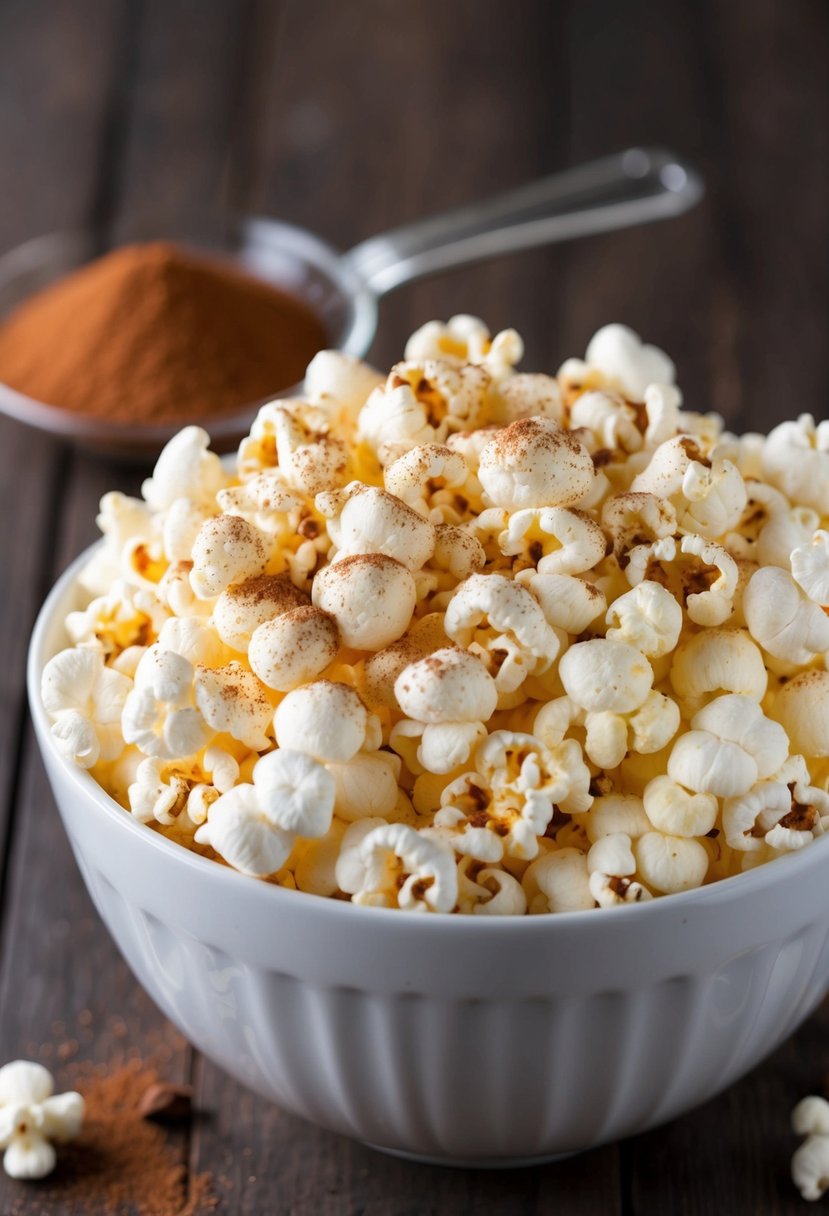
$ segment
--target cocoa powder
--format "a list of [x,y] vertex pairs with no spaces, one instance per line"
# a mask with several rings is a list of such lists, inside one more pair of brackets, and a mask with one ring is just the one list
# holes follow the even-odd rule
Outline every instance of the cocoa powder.
[[312,356],[327,343],[322,322],[300,301],[238,270],[232,263],[200,257],[168,244],[159,242],[122,247],[74,272],[29,298],[0,327],[0,380],[34,399],[67,410],[126,423],[156,423],[192,421],[229,412],[256,402],[301,380]]
[[180,1136],[178,1144],[167,1128],[145,1117],[148,1097],[168,1087],[154,1068],[132,1058],[118,1068],[81,1062],[71,1063],[61,1070],[61,1080],[82,1093],[87,1106],[83,1129],[77,1141],[60,1147],[55,1171],[35,1187],[29,1185],[16,1210],[29,1216],[49,1216],[81,1212],[86,1216],[115,1216],[124,1212],[140,1216],[195,1216],[215,1210],[218,1204],[208,1174],[189,1176],[184,1160],[184,1142]]

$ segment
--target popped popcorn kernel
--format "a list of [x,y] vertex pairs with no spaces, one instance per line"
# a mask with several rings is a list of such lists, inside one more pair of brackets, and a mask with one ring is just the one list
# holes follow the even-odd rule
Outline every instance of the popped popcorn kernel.
[[[81,574],[63,648],[44,668],[41,694],[58,751],[90,773],[144,828],[262,882],[368,907],[481,917],[619,909],[723,880],[810,845],[829,830],[829,427],[804,414],[764,435],[729,435],[717,415],[684,402],[670,358],[623,325],[607,325],[555,374],[518,371],[524,344],[514,329],[492,335],[481,319],[465,314],[421,326],[387,375],[341,352],[320,351],[309,366],[302,397],[263,404],[233,463],[211,453],[206,432],[189,426],[165,447],[139,498],[105,494],[97,521],[104,538]],[[792,1167],[804,1196],[820,1192],[825,1112],[808,1099],[794,1120],[805,1141]]]

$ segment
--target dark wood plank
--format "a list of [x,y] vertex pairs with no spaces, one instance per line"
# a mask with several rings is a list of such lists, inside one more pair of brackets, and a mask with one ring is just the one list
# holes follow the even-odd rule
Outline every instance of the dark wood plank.
[[[41,233],[83,222],[92,208],[98,175],[100,130],[109,95],[115,55],[115,33],[122,7],[103,0],[83,0],[73,5],[54,6],[43,0],[5,5],[0,12],[0,161],[5,167],[0,202],[0,252]],[[26,646],[34,614],[45,589],[44,573],[49,557],[49,535],[62,479],[60,447],[12,422],[0,418],[0,517],[7,523],[0,532],[0,893],[2,889],[10,803],[15,780],[25,702],[23,693]],[[95,40],[86,37],[93,24],[99,32]]]
[[729,225],[729,250],[738,283],[738,369],[742,392],[741,425],[758,430],[804,411],[826,416],[829,364],[826,334],[829,327],[829,263],[825,257],[826,219],[829,209],[829,74],[825,71],[829,49],[829,10],[815,0],[763,0],[751,6],[708,4],[698,7],[702,20],[701,38],[707,48],[710,94],[717,99],[716,125],[706,124],[714,133],[722,202]]

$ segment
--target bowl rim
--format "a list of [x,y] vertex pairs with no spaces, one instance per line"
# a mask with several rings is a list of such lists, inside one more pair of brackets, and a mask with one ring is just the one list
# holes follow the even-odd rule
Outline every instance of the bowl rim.
[[254,878],[194,852],[135,820],[89,773],[63,756],[55,745],[40,692],[47,634],[52,630],[59,605],[102,540],[84,549],[59,576],[39,611],[30,640],[27,658],[27,687],[30,711],[41,753],[49,752],[77,793],[91,803],[131,841],[157,849],[167,858],[239,895],[270,902],[273,914],[288,903],[293,912],[304,905],[322,915],[366,917],[377,926],[392,919],[395,924],[440,924],[449,933],[514,932],[555,932],[597,925],[597,918],[625,916],[627,923],[672,914],[690,913],[699,906],[751,896],[796,876],[815,865],[828,864],[829,832],[801,850],[794,851],[742,873],[693,889],[634,904],[527,916],[483,916],[448,914],[401,916],[399,909],[364,907],[348,901],[285,888]]
[[[25,394],[0,379],[0,413],[33,428],[68,440],[113,441],[131,447],[165,442],[186,424],[206,426],[217,441],[233,434],[267,402],[301,394],[303,384],[301,380],[226,413],[148,423],[111,419],[66,409]],[[353,308],[353,316],[342,333],[330,336],[337,343],[329,348],[361,359],[367,353],[376,332],[378,315],[377,297],[338,249],[310,230],[265,215],[238,215],[231,220],[232,228],[244,236],[246,250],[266,252],[270,243],[291,244],[303,261],[324,271]],[[92,250],[94,234],[91,229],[79,227],[54,230],[34,236],[0,253],[0,280],[19,274],[29,258],[62,243],[74,243]],[[252,277],[275,286],[277,282],[243,264],[236,251],[211,244],[203,237],[162,233],[159,237],[117,241],[99,255],[93,253],[82,264],[131,244],[146,243],[155,239],[167,241],[205,257],[229,257]]]

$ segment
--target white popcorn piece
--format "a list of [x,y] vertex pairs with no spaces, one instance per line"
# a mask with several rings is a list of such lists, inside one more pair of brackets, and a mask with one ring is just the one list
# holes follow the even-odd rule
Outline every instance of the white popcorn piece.
[[530,418],[517,421],[496,434],[481,451],[478,475],[491,505],[515,512],[524,508],[554,506],[565,507],[574,505],[589,492],[594,478],[593,463],[589,453],[570,432],[561,429],[556,423],[544,418]]
[[38,1063],[17,1060],[0,1067],[0,1149],[4,1150],[3,1162],[6,1173],[12,1178],[30,1180],[43,1178],[54,1169],[57,1159],[53,1143],[61,1144],[76,1138],[81,1131],[85,1110],[84,1098],[77,1091],[54,1095],[54,1081],[48,1070]]
[[479,318],[466,314],[459,314],[450,318],[448,322],[432,321],[426,323],[413,333],[406,343],[405,356],[406,361],[422,362],[434,358],[459,366],[465,363],[481,363],[497,378],[510,375],[514,366],[523,356],[523,341],[514,329],[502,331],[493,338],[484,322]]
[[631,877],[636,873],[637,864],[632,849],[631,838],[623,832],[601,836],[592,846],[587,855],[587,867],[589,875],[589,889],[599,907],[610,907],[646,901],[652,898],[650,891]]
[[167,762],[154,757],[146,757],[138,766],[135,780],[128,788],[128,799],[131,813],[138,822],[147,823],[153,820],[167,826],[176,823],[187,806],[192,784],[185,776],[172,770]]
[[641,651],[625,642],[597,638],[573,645],[563,656],[559,665],[559,675],[567,694],[576,705],[589,712],[611,711],[617,713],[631,712],[642,705],[651,689],[654,674],[650,664]]
[[762,567],[753,574],[743,593],[742,608],[749,631],[754,639],[772,656],[785,662],[800,665],[810,663],[818,654],[829,650],[829,619],[819,604],[808,597],[787,571],[776,567]]
[[575,635],[580,634],[598,617],[606,611],[607,601],[601,589],[587,580],[564,574],[540,574],[531,571],[528,578],[519,578],[538,601],[547,620],[553,627]]
[[372,391],[383,383],[384,377],[372,367],[356,357],[334,350],[321,350],[313,357],[306,370],[304,389],[312,403],[324,410],[333,420],[341,425],[354,428],[359,411]]
[[252,636],[259,626],[295,609],[308,606],[309,597],[294,584],[287,573],[277,575],[263,574],[230,585],[221,592],[213,608],[212,623],[222,642],[233,650],[243,653],[248,652]]
[[498,696],[496,685],[483,663],[474,654],[454,648],[443,648],[408,665],[396,679],[394,687],[395,696],[402,711],[408,717],[424,723],[487,722],[496,708]]
[[722,798],[744,795],[756,781],[770,776],[783,764],[789,752],[789,739],[780,724],[765,717],[758,703],[749,697],[730,694],[716,698],[691,718],[691,730],[676,741],[668,761],[668,776],[676,782],[695,793],[710,793]]
[[811,507],[823,515],[829,514],[829,422],[823,421],[816,425],[813,416],[803,413],[797,420],[782,422],[770,432],[762,449],[761,463],[763,476],[792,500],[803,506]]
[[810,544],[813,534],[820,528],[820,515],[810,508],[799,505],[791,507],[783,498],[783,509],[774,511],[758,532],[755,557],[762,566],[777,566],[788,571],[791,567],[790,559],[793,549]]
[[656,346],[643,343],[640,337],[629,327],[619,324],[610,324],[599,329],[589,342],[584,361],[577,371],[579,361],[569,361],[559,372],[569,379],[576,377],[581,381],[597,371],[603,382],[613,388],[617,388],[633,401],[641,401],[649,385],[655,383],[673,385],[675,378],[675,366],[667,355]]
[[586,712],[584,720],[586,734],[585,751],[592,763],[608,772],[621,764],[628,751],[649,755],[664,748],[679,729],[681,717],[679,706],[672,699],[652,689],[639,708],[628,714],[621,714],[608,711]]
[[274,715],[274,726],[277,742],[280,747],[304,752],[323,762],[346,763],[361,750],[376,750],[380,742],[376,717],[369,714],[357,692],[347,685],[328,680],[319,680],[288,692],[278,706]]
[[527,909],[527,901],[522,887],[516,878],[503,869],[483,865],[472,857],[464,856],[458,863],[458,913],[475,915],[523,915]]
[[791,569],[793,578],[813,602],[823,607],[829,606],[829,532],[819,528],[813,535],[808,543],[795,547],[790,554]]
[[704,846],[697,840],[652,830],[638,838],[633,844],[638,871],[643,881],[650,888],[666,894],[690,890],[702,885],[708,870],[709,856]]
[[123,550],[128,543],[137,539],[145,541],[157,538],[157,527],[152,511],[143,501],[125,495],[119,492],[109,492],[101,498],[96,523],[104,538],[101,545],[86,564],[79,577],[80,586],[94,596],[107,595],[120,575]]
[[582,511],[554,508],[529,508],[516,511],[510,516],[506,529],[499,538],[499,545],[505,556],[519,557],[535,568],[539,574],[578,574],[591,569],[603,559],[606,549],[605,537],[600,527]]
[[41,681],[41,695],[44,708],[53,720],[51,732],[60,753],[83,768],[92,768],[99,760],[111,761],[117,758],[125,745],[120,726],[122,713],[131,694],[132,682],[127,676],[106,666],[102,654],[95,650],[84,648],[62,650],[45,665]]
[[340,819],[351,822],[368,817],[379,817],[385,819],[392,815],[398,798],[398,784],[401,766],[399,757],[385,751],[359,753],[346,763],[329,763],[325,766],[333,778],[335,787],[334,811]]
[[625,492],[607,497],[601,508],[602,527],[611,537],[614,554],[621,564],[626,564],[626,555],[635,547],[672,536],[677,527],[676,513],[672,503],[651,493],[639,493]]
[[154,593],[131,585],[120,578],[114,582],[106,593],[93,599],[85,609],[68,613],[65,623],[66,631],[74,645],[98,649],[106,660],[132,646],[143,646],[152,642],[169,614]]
[[548,418],[560,424],[564,422],[564,408],[561,388],[555,377],[538,373],[518,373],[499,382],[497,393],[493,395],[493,422],[500,426],[505,426],[525,418],[534,417]]
[[271,822],[284,831],[303,837],[323,837],[330,826],[335,803],[336,789],[334,777],[325,767],[306,753],[280,748],[269,752],[258,760],[253,770],[253,784],[258,796],[260,806]]
[[170,651],[181,656],[194,666],[198,664],[211,667],[218,666],[228,661],[231,656],[229,651],[216,631],[198,617],[171,617],[165,621],[158,635],[157,646],[160,651]]
[[791,1165],[792,1180],[805,1200],[818,1201],[829,1189],[829,1102],[819,1096],[810,1096],[801,1100],[793,1110],[791,1118],[792,1131],[806,1138],[793,1155]]
[[340,648],[340,633],[334,618],[317,607],[306,605],[283,612],[257,626],[252,635],[248,649],[248,660],[252,670],[267,688],[287,692],[315,679],[333,662]]
[[243,783],[235,786],[220,797],[209,807],[207,821],[196,830],[195,839],[197,844],[209,846],[233,868],[254,878],[265,878],[277,872],[283,865],[290,854],[294,839],[293,835],[276,825],[262,809],[259,793],[252,784]]
[[653,825],[645,811],[642,797],[630,794],[607,794],[594,797],[585,820],[585,828],[589,839],[593,844],[605,836],[621,834],[632,840],[650,831]]
[[136,670],[134,686],[124,702],[121,717],[121,730],[125,741],[138,747],[145,755],[170,760],[194,755],[206,745],[212,733],[194,702],[195,671],[193,665],[180,655],[161,649],[156,645],[149,648],[142,658]]
[[690,704],[698,703],[708,694],[721,691],[747,696],[759,702],[765,695],[768,683],[768,676],[761,652],[745,630],[716,628],[702,631],[679,643],[674,653],[670,673],[670,681],[679,697]]
[[723,808],[723,827],[728,845],[741,852],[753,852],[761,850],[764,844],[779,851],[793,851],[810,843],[815,836],[823,834],[829,824],[829,794],[809,783],[808,773],[801,757],[796,757],[797,764],[787,763],[772,780],[759,782],[741,797],[726,798]]
[[638,451],[643,445],[643,436],[637,425],[637,410],[621,397],[613,393],[591,390],[581,394],[572,405],[570,416],[570,428],[586,428],[594,433],[599,448],[611,450],[619,449],[627,453]]
[[659,583],[646,580],[613,601],[606,615],[606,622],[610,627],[606,633],[607,640],[623,642],[635,647],[649,658],[661,657],[673,651],[678,643],[683,623],[682,609],[673,595]]
[[204,600],[197,597],[190,582],[190,575],[193,565],[192,561],[182,561],[168,565],[154,593],[161,605],[174,615],[183,618],[194,616],[206,620],[210,617],[215,600],[211,598]]
[[370,445],[383,465],[389,464],[410,448],[426,443],[444,443],[453,431],[474,430],[483,424],[492,381],[490,374],[483,366],[471,364],[454,365],[442,359],[405,360],[392,368],[384,385],[372,392],[360,412],[358,422],[358,439]]
[[217,596],[231,584],[245,581],[265,572],[269,554],[269,547],[265,536],[239,516],[224,514],[207,519],[200,529],[192,549],[193,567],[190,574],[190,581],[197,598],[208,599]]
[[362,690],[370,704],[395,710],[399,709],[394,692],[394,684],[400,672],[412,662],[448,645],[450,641],[443,628],[444,617],[442,613],[429,613],[412,624],[403,638],[367,657],[364,668]]
[[438,523],[435,527],[435,547],[430,563],[430,568],[448,572],[456,582],[462,581],[470,575],[483,569],[486,561],[485,550],[476,537],[462,527]]
[[789,738],[792,751],[803,754],[806,758],[829,756],[829,672],[810,670],[798,674],[784,684],[775,697],[773,705],[774,716],[782,725]]
[[242,517],[260,532],[286,540],[296,528],[305,506],[305,499],[299,492],[290,488],[285,482],[280,469],[268,469],[251,477],[240,485],[227,488],[217,493],[217,501],[222,513]]
[[575,848],[567,847],[543,854],[530,864],[522,880],[530,914],[580,911],[595,908],[595,900],[590,888],[586,854]]
[[328,532],[337,552],[338,560],[347,556],[377,553],[398,560],[411,572],[419,570],[433,554],[436,540],[434,525],[403,501],[383,489],[352,482],[345,489],[318,494],[316,501],[317,508],[328,521]]
[[651,383],[645,390],[643,395],[647,420],[645,435],[645,446],[649,449],[653,449],[682,430],[680,413],[681,395],[675,385],[663,383]]
[[439,841],[425,836],[402,822],[375,826],[361,839],[349,872],[338,864],[337,877],[341,887],[352,896],[353,903],[413,911],[452,912],[457,900],[458,884],[455,860],[451,849]]
[[560,647],[559,639],[547,621],[539,604],[525,588],[499,574],[474,574],[459,586],[447,606],[444,623],[447,635],[455,642],[480,657],[493,675],[499,692],[514,692],[527,676],[547,670],[556,657]]
[[406,632],[415,609],[417,594],[415,581],[409,570],[398,560],[377,552],[345,557],[326,567],[317,574],[312,587],[312,600],[315,607],[331,614],[344,644],[358,650],[376,650],[395,642]]
[[218,733],[227,733],[255,752],[263,751],[270,745],[268,731],[273,713],[273,706],[256,675],[235,659],[223,666],[216,668],[197,666],[194,682],[194,702],[208,726]]
[[[434,496],[438,490],[464,487],[468,474],[466,462],[461,454],[444,445],[426,444],[411,449],[395,461],[384,470],[384,482],[386,491],[400,500],[425,518],[431,518],[431,513],[435,505]],[[442,513],[437,505],[437,518],[431,522],[438,523],[443,521]]]
[[643,793],[643,806],[648,819],[653,826],[665,834],[683,837],[704,837],[714,828],[719,809],[716,797],[707,793],[693,793],[678,784],[667,775],[659,775],[649,782]]
[[[738,579],[738,569],[735,561],[723,546],[697,535],[683,535],[678,546],[674,537],[666,537],[654,543],[635,546],[628,555],[629,561],[624,572],[631,586],[636,586],[644,579],[655,576],[650,572],[655,565],[661,565],[668,580],[668,589],[684,603],[689,619],[696,624],[713,627],[723,624],[731,616]],[[692,560],[683,562],[683,555]]]
[[200,528],[206,519],[216,513],[215,508],[211,511],[205,509],[204,505],[194,502],[187,498],[178,498],[164,511],[161,532],[161,541],[164,557],[168,562],[189,561],[193,545]]
[[142,486],[142,495],[153,512],[164,512],[177,500],[184,498],[208,511],[215,509],[216,493],[228,483],[229,479],[222,466],[219,456],[209,451],[210,437],[202,428],[189,426],[181,430],[166,444],[157,461],[151,478],[145,480]]
[[288,487],[305,495],[312,496],[329,487],[343,484],[346,480],[348,460],[344,441],[332,433],[330,419],[325,410],[298,399],[286,399],[268,403],[261,407],[248,436],[241,442],[238,455],[239,476],[246,480],[269,468],[278,468]]

